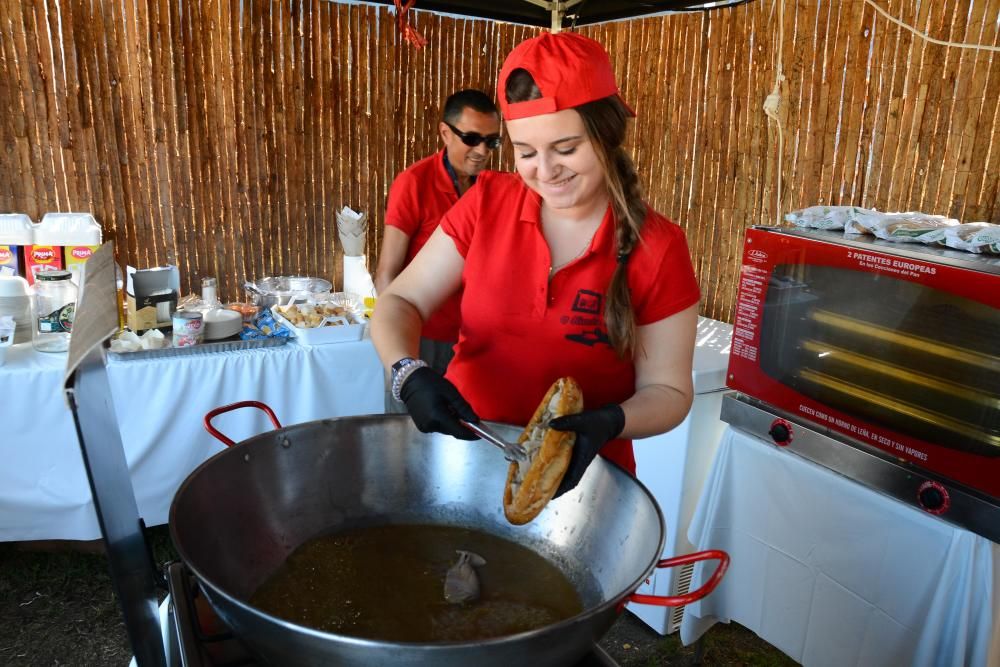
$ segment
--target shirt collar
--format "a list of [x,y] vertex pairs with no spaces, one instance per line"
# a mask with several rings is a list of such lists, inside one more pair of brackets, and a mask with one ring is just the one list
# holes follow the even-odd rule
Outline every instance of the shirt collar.
[[[616,244],[613,217],[613,208],[610,201],[590,247],[594,252],[603,252],[610,248],[614,248]],[[522,200],[520,208],[519,222],[536,226],[541,234],[541,196],[536,192],[525,185],[526,195]],[[586,251],[583,256],[590,254]]]
[[533,224],[540,227],[541,219],[540,215],[541,203],[541,198],[539,194],[529,188],[522,182],[522,184],[526,191],[526,195],[522,200],[519,217],[520,222]]
[[[457,196],[461,196],[459,181],[457,174],[448,159],[446,149],[442,149],[442,160],[444,168],[450,180],[455,193]],[[477,176],[474,175],[470,177],[470,187],[475,184]]]

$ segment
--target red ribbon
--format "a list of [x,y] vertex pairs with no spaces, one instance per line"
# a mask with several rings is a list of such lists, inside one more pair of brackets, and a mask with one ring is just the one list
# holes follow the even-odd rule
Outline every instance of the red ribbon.
[[413,27],[406,16],[411,7],[415,4],[416,0],[406,0],[405,5],[399,0],[393,0],[396,8],[397,25],[398,29],[403,36],[404,40],[408,42],[417,49],[421,49],[429,42],[419,34]]

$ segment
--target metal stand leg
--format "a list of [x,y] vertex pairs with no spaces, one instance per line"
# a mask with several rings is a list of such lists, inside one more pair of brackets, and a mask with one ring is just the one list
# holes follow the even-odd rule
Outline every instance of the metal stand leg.
[[699,666],[703,664],[704,648],[704,636],[698,638],[695,643],[695,652],[693,660],[693,665]]

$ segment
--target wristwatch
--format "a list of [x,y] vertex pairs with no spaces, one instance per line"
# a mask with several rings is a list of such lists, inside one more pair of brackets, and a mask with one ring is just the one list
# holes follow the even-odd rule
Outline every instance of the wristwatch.
[[397,400],[401,401],[400,391],[403,384],[410,375],[419,368],[429,365],[421,360],[410,357],[404,357],[391,365],[391,375],[392,379],[391,390],[392,396]]

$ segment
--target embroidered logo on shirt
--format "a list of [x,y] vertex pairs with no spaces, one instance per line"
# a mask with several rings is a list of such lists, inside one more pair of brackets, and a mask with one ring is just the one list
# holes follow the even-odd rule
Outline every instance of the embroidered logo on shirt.
[[610,340],[606,333],[601,328],[595,328],[591,330],[585,330],[576,334],[567,334],[565,338],[571,341],[584,344],[592,347],[598,344],[605,344],[611,346]]
[[574,333],[564,335],[567,340],[593,347],[599,344],[611,345],[610,340],[605,330],[600,326],[602,322],[600,317],[603,294],[589,290],[580,289],[575,296],[571,311],[575,313],[580,313],[584,315],[562,316],[561,321],[564,325],[588,327]]
[[577,293],[572,308],[573,312],[581,312],[591,314],[600,314],[602,295],[596,292],[584,289],[580,289]]

